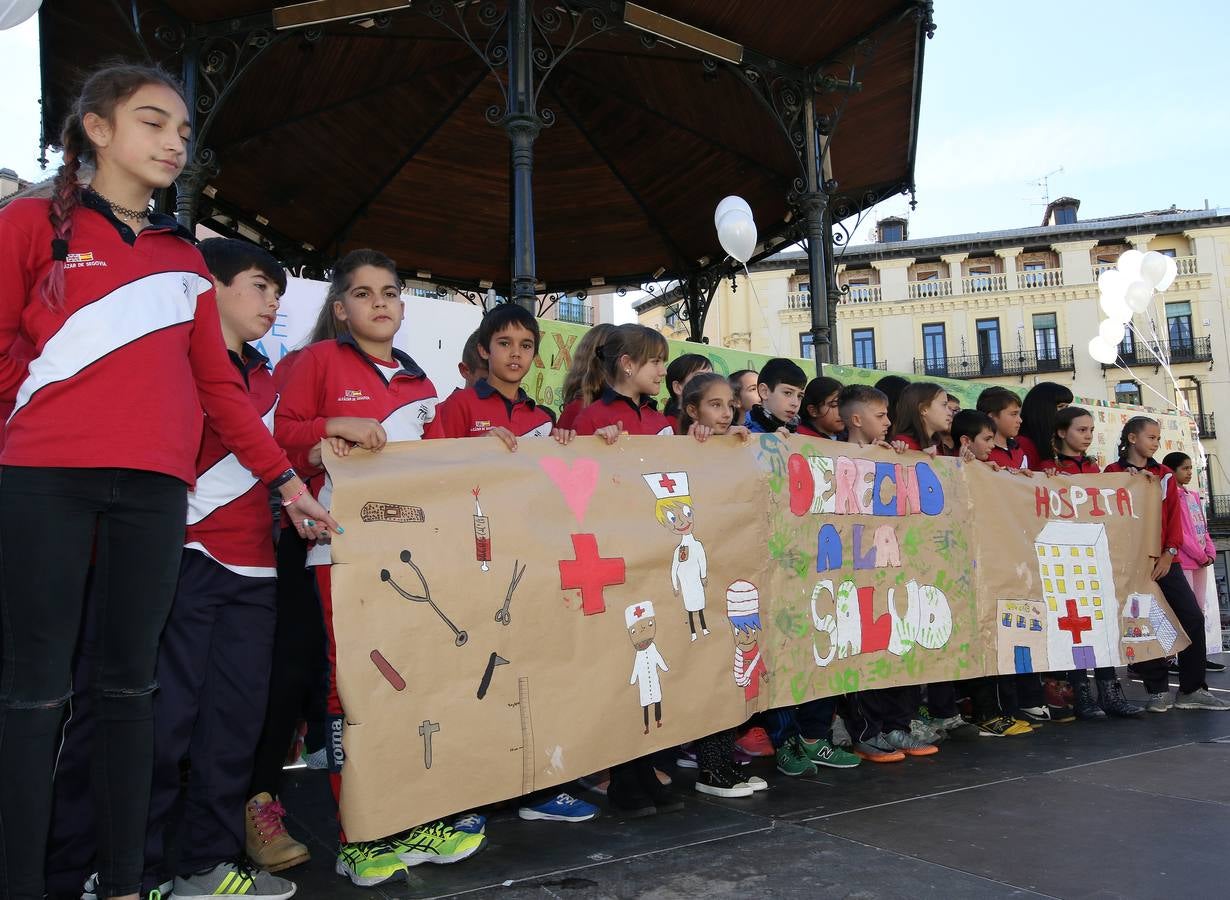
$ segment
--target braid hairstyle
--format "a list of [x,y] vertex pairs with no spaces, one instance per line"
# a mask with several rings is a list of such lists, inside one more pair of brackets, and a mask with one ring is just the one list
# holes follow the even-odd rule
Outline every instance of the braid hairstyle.
[[589,405],[602,391],[606,383],[603,368],[603,359],[598,352],[616,326],[610,323],[603,323],[592,326],[578,342],[572,356],[572,360],[564,380],[562,390],[562,405],[566,405],[574,400],[580,399],[582,406]]
[[64,160],[52,182],[48,216],[52,232],[52,264],[40,284],[40,293],[48,309],[59,310],[64,302],[64,267],[73,231],[73,216],[81,201],[80,171],[83,165],[96,163],[94,148],[85,130],[84,117],[91,113],[111,121],[116,106],[148,84],[162,84],[174,90],[183,98],[183,88],[175,78],[160,67],[119,63],[106,66],[88,77],[63,123],[60,140]]

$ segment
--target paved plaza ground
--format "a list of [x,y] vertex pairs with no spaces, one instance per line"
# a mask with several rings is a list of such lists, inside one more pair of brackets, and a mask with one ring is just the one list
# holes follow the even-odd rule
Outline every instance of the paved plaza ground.
[[[747,799],[723,800],[696,794],[687,770],[670,770],[688,801],[683,812],[630,822],[606,811],[597,821],[577,825],[519,821],[511,807],[493,815],[488,826],[490,845],[482,854],[455,866],[422,866],[412,869],[410,882],[363,890],[333,874],[335,835],[326,780],[321,772],[295,772],[284,796],[292,833],[312,846],[313,862],[289,872],[306,900],[449,897],[498,898],[776,898],[945,898],[1057,897],[1064,898],[1210,898],[1230,896],[1230,714],[1174,711],[1137,720],[1048,726],[1033,735],[944,745],[936,756],[794,779],[774,775],[767,759],[752,766],[772,781],[770,790]],[[1210,685],[1222,696],[1230,696],[1230,672],[1210,675]],[[1136,682],[1128,684],[1129,697],[1140,699],[1144,689]]]

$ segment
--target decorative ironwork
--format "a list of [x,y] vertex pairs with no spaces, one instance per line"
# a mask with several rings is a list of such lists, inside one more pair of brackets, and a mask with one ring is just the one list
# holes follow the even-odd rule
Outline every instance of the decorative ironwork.
[[1118,366],[1152,366],[1156,372],[1162,366],[1157,357],[1160,356],[1171,364],[1211,362],[1213,358],[1210,336],[1199,336],[1177,341],[1144,341],[1137,338],[1129,348],[1120,347],[1116,362],[1102,365],[1103,370]]
[[914,373],[920,375],[964,379],[1007,376],[1022,376],[1039,373],[1074,371],[1073,347],[1057,347],[1050,353],[1043,354],[1021,351],[1006,351],[982,357],[976,354],[948,357],[915,358],[914,363]]

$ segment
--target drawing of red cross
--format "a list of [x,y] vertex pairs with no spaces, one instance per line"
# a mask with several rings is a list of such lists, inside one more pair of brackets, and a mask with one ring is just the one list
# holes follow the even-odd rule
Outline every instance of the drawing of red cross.
[[591,615],[604,612],[606,608],[603,592],[605,587],[625,583],[625,561],[622,557],[604,558],[599,555],[596,538],[594,534],[571,534],[575,560],[560,560],[558,564],[562,590],[579,589],[581,593],[583,614]]
[[633,611],[634,617],[638,619],[644,615],[645,611],[642,606],[638,605]]
[[666,489],[669,493],[673,493],[674,488],[676,484],[676,481],[670,478],[669,473],[664,473],[662,479],[659,481],[659,485]]
[[1077,604],[1075,600],[1070,599],[1066,601],[1066,606],[1068,615],[1059,619],[1058,624],[1060,629],[1070,631],[1074,644],[1079,644],[1081,639],[1081,632],[1091,630],[1091,617],[1078,615]]

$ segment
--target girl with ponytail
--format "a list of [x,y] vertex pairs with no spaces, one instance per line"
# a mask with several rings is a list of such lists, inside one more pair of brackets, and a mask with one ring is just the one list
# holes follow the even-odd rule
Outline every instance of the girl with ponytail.
[[[4,639],[0,686],[0,896],[14,900],[41,900],[56,742],[72,689],[71,674],[91,556],[97,555],[93,585],[101,638],[94,650],[92,691],[96,716],[92,777],[98,833],[99,898],[135,898],[140,887],[152,768],[154,676],[159,640],[175,592],[204,413],[245,468],[285,497],[283,504],[300,534],[313,539],[338,526],[308,493],[252,406],[224,343],[210,274],[186,229],[149,209],[152,193],[172,186],[187,160],[190,122],[186,102],[175,80],[161,69],[118,64],[96,71],[86,82],[61,131],[64,157],[49,199],[19,198],[0,211],[0,349],[0,369],[0,403],[12,403],[0,463],[0,608]],[[78,182],[85,163],[95,168],[88,188]]]

